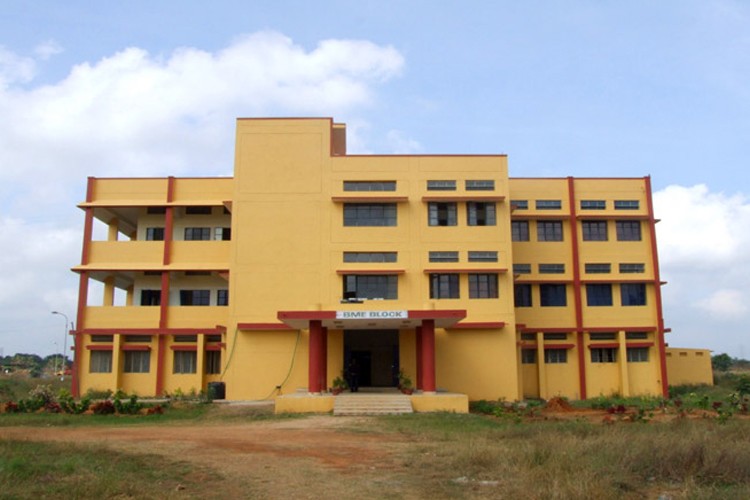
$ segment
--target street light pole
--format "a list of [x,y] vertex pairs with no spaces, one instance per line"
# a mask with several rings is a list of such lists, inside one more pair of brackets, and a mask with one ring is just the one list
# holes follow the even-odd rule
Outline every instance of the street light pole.
[[64,338],[62,356],[62,377],[64,377],[66,366],[66,356],[65,352],[67,347],[67,342],[69,321],[67,316],[63,313],[56,311],[52,311],[52,315],[58,315],[63,316],[65,321],[64,330]]

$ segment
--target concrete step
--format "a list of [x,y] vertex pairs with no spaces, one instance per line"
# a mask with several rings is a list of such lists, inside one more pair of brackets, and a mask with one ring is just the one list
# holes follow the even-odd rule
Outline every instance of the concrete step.
[[361,415],[407,414],[408,413],[413,413],[413,409],[410,397],[405,395],[397,394],[340,394],[334,398],[334,416]]

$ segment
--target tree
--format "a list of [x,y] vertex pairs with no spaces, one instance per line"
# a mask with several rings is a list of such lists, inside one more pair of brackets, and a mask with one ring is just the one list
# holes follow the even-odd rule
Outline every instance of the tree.
[[720,354],[712,356],[712,366],[715,371],[723,372],[727,372],[731,368],[733,361],[731,357],[725,353]]

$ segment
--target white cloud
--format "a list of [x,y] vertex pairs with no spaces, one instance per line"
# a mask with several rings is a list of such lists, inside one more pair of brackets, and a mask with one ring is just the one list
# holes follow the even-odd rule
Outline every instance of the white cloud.
[[395,130],[390,130],[387,134],[386,139],[390,149],[395,154],[413,154],[418,152],[421,150],[421,146],[419,142],[406,136],[403,131]]
[[[134,46],[95,61],[77,63],[61,81],[35,86],[34,78],[43,61],[63,50],[54,40],[37,45],[34,58],[20,56],[0,47],[0,214],[0,261],[3,271],[3,286],[0,290],[0,347],[7,353],[18,351],[49,353],[60,332],[59,318],[50,316],[50,310],[59,310],[73,317],[77,298],[77,278],[68,270],[79,262],[83,219],[75,204],[83,199],[87,176],[223,175],[232,173],[235,118],[255,116],[330,116],[353,125],[354,131],[367,129],[367,122],[357,114],[376,103],[375,87],[399,75],[405,60],[395,48],[358,40],[325,40],[309,51],[278,32],[267,31],[241,37],[215,53],[187,46],[166,55],[156,55]],[[363,135],[355,133],[349,150],[368,150]]]
[[746,305],[747,299],[740,290],[732,289],[721,289],[715,291],[707,298],[699,301],[697,305],[716,318],[723,319],[729,318],[731,319],[740,318],[744,316],[748,309]]

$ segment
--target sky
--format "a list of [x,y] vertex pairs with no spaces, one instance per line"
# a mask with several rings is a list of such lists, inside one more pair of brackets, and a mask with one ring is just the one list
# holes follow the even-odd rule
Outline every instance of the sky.
[[726,0],[602,1],[335,1],[152,1],[104,2],[41,0],[5,0],[0,18],[0,332],[0,353],[30,352],[45,355],[62,350],[65,318],[50,311],[60,311],[74,321],[78,281],[69,269],[80,262],[83,212],[75,206],[85,199],[86,176],[211,176],[232,174],[235,118],[261,116],[317,116],[347,123],[349,153],[508,154],[510,176],[652,176],[662,277],[665,321],[670,346],[706,348],[736,357],[750,358],[750,53],[750,2]]

